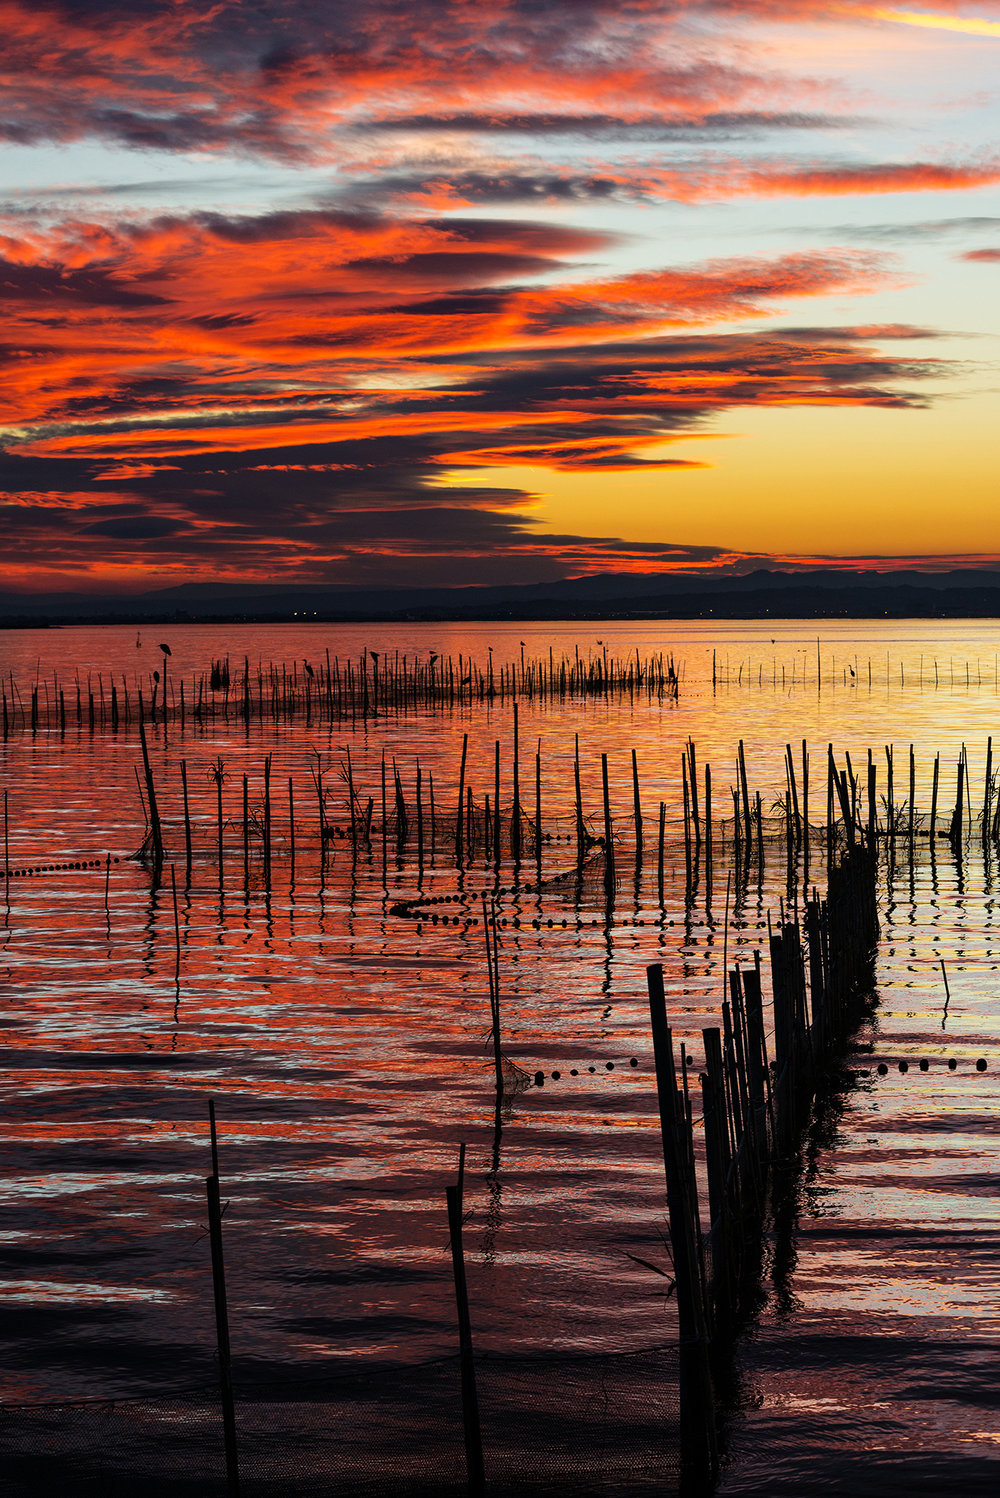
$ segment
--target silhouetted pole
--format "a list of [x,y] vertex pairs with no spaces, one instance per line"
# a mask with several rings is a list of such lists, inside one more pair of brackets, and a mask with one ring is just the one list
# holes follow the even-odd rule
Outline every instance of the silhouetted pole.
[[446,1187],[447,1207],[459,1330],[463,1416],[467,1465],[469,1498],[481,1498],[485,1491],[485,1477],[469,1313],[462,1238],[465,1144],[460,1145],[458,1184]]
[[682,1487],[687,1493],[712,1486],[718,1466],[714,1394],[709,1359],[709,1344],[700,1253],[700,1231],[694,1161],[690,1143],[691,1119],[685,1093],[678,1086],[671,1033],[667,1020],[662,964],[652,964],[646,968],[672,1251],[679,1320],[682,1469]]
[[228,1316],[223,1251],[217,1141],[214,1102],[210,1100],[209,1109],[213,1174],[206,1179],[219,1365],[220,1391],[222,1409],[228,1498],[239,1498],[240,1491]]

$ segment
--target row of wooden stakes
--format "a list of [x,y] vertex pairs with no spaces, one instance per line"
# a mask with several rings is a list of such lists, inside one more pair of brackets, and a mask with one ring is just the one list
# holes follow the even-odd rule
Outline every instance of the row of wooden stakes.
[[807,902],[803,921],[786,917],[769,937],[774,1039],[768,1050],[759,952],[752,968],[730,970],[721,1026],[704,1029],[705,1071],[699,1076],[708,1203],[701,1202],[695,1143],[696,1122],[686,1046],[677,1055],[667,1017],[662,966],[649,966],[647,976],[667,1191],[670,1238],[679,1318],[682,1450],[686,1489],[711,1492],[719,1468],[719,1387],[727,1382],[733,1342],[759,1300],[765,1232],[772,1214],[776,1178],[792,1166],[822,1080],[845,1054],[852,1037],[871,1010],[878,925],[875,847],[860,839],[843,850],[830,870],[827,896]]
[[[544,805],[541,740],[526,760],[521,755],[517,701],[513,703],[513,763],[502,767],[500,739],[495,741],[487,791],[474,791],[468,772],[469,734],[463,736],[457,791],[443,793],[416,757],[414,782],[406,785],[403,765],[382,756],[380,786],[366,795],[347,747],[340,765],[325,765],[317,752],[310,792],[321,851],[341,840],[356,854],[380,840],[384,864],[392,846],[397,859],[414,852],[419,866],[445,848],[458,865],[530,861],[540,869],[544,845],[575,841],[578,860],[600,853],[609,900],[614,894],[623,842],[632,842],[637,867],[645,855],[647,836],[636,749],[631,750],[631,809],[612,808],[608,755],[601,755],[601,807],[593,816],[583,803],[579,738],[574,746],[571,807],[564,788],[555,807]],[[721,857],[744,884],[754,857],[762,867],[766,841],[785,841],[789,868],[800,862],[803,882],[808,883],[811,851],[824,842],[828,866],[838,845],[882,840],[913,855],[922,836],[947,837],[959,854],[966,834],[978,830],[986,843],[1000,841],[1000,797],[989,738],[981,810],[973,808],[967,750],[963,747],[957,761],[955,803],[939,818],[941,756],[935,756],[929,819],[916,811],[916,760],[910,746],[908,798],[897,804],[893,746],[886,746],[884,793],[879,794],[879,762],[869,749],[866,770],[855,770],[848,752],[840,768],[830,744],[826,755],[825,817],[818,822],[810,813],[810,754],[803,740],[800,767],[790,744],[785,747],[785,787],[765,817],[760,792],[750,793],[744,742],[738,744],[731,816],[723,818],[713,800],[712,766],[699,765],[694,741],[689,739],[681,757],[683,843],[688,889],[693,892],[703,874],[710,899],[715,862]],[[249,775],[242,774],[242,834],[244,871],[261,866],[269,883],[276,812],[269,756],[265,759],[262,794],[251,797]],[[164,838],[145,722],[138,723],[144,770],[140,785],[147,826],[141,852],[162,865]],[[223,803],[223,788],[231,773],[219,759],[208,770],[215,787],[215,845],[221,874],[224,857],[224,829],[237,827],[241,818]],[[668,845],[678,830],[661,799],[654,839],[658,884],[662,901]],[[297,821],[291,776],[279,845],[294,857]],[[193,835],[186,760],[180,760],[186,861],[191,870]]]
[[188,680],[170,669],[170,649],[164,644],[160,668],[117,679],[102,673],[64,685],[57,676],[42,678],[23,690],[11,675],[0,687],[0,720],[5,741],[13,732],[57,729],[64,734],[71,725],[116,733],[134,723],[172,723],[183,729],[208,721],[301,720],[305,725],[364,721],[372,717],[522,701],[562,701],[581,698],[678,700],[681,671],[667,654],[612,656],[604,646],[600,653],[555,655],[551,646],[546,658],[527,659],[522,648],[519,660],[494,664],[492,649],[485,667],[467,656],[412,655],[365,650],[357,661],[332,658],[328,649],[323,660],[251,666],[248,656],[240,668],[231,668],[228,657]]

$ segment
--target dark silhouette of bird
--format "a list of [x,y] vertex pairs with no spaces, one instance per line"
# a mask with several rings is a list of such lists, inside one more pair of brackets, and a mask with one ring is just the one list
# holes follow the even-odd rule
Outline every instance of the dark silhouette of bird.
[[304,669],[311,680],[314,676],[314,670],[307,660],[304,664]]
[[172,652],[169,644],[160,642],[159,647],[165,656],[171,656]]

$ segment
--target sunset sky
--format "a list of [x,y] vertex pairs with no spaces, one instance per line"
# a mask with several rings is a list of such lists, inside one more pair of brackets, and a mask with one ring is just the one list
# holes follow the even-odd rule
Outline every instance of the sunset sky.
[[865,4],[673,3],[668,0],[108,0],[0,0],[3,158],[0,578],[7,589],[135,590],[204,580],[373,584],[529,582],[606,571],[804,563],[820,557],[959,558],[961,565],[995,564],[1000,553],[1000,128],[1000,2],[922,10]]

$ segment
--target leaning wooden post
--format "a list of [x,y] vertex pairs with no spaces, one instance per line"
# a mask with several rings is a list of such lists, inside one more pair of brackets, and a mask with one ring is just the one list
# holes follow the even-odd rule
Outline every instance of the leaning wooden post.
[[353,771],[349,746],[346,751],[346,768],[350,807],[351,838],[352,844],[352,856],[356,856],[357,846],[357,823]]
[[929,836],[932,844],[936,834],[937,809],[940,766],[940,753],[935,755],[933,770],[932,793]]
[[688,738],[687,749],[692,830],[694,839],[694,847],[696,855],[700,853],[702,837],[699,810],[695,747],[693,739]]
[[175,930],[175,984],[179,990],[181,957],[181,947],[176,880],[176,873],[173,864],[171,864],[172,901]]
[[662,911],[664,904],[664,849],[665,839],[666,805],[662,800],[659,807],[657,874],[658,901]]
[[153,847],[154,867],[157,878],[162,866],[164,854],[161,824],[157,807],[155,789],[149,756],[144,724],[140,717],[139,731],[149,809],[150,827]]
[[692,1476],[714,1479],[718,1466],[714,1397],[700,1256],[700,1232],[697,1203],[697,1186],[682,1129],[691,1125],[677,1084],[671,1032],[667,1023],[662,964],[651,964],[646,970],[668,1205],[669,1223],[679,1314],[682,1463]]
[[210,1100],[209,1109],[213,1173],[206,1180],[219,1364],[219,1370],[228,1491],[229,1498],[239,1498],[240,1489],[228,1317],[223,1252],[217,1142],[214,1102]]
[[245,772],[242,777],[242,812],[244,884],[245,890],[249,892],[249,809],[248,776]]
[[615,886],[615,870],[613,844],[613,831],[610,804],[607,755],[602,753],[602,782],[604,822],[605,884],[608,897],[613,894]]
[[182,759],[180,763],[183,799],[185,834],[186,876],[189,884],[191,875],[192,861],[192,842],[190,812],[186,761]]
[[577,854],[578,862],[583,860],[587,838],[583,816],[579,750],[579,735],[576,733],[574,752],[575,816],[576,824]]
[[512,857],[517,864],[521,857],[521,817],[519,775],[519,736],[518,703],[516,698],[513,703],[513,779],[512,790],[513,796],[510,832],[510,845]]
[[908,834],[911,863],[913,858],[913,849],[915,825],[915,784],[916,776],[914,747],[912,742],[909,747],[909,757]]
[[383,888],[387,886],[387,801],[385,752],[383,747],[381,755],[381,807],[382,825],[381,829],[382,873]]
[[965,794],[964,783],[965,762],[964,757],[960,755],[957,766],[957,782],[956,801],[949,829],[949,836],[952,842],[957,845],[962,842],[964,799]]
[[456,862],[461,865],[463,858],[463,837],[465,777],[468,743],[468,733],[464,733],[460,771],[460,779],[455,829],[456,851]]
[[747,779],[744,743],[742,739],[738,742],[738,769],[747,847],[751,844],[753,831]]
[[682,764],[683,811],[686,873],[686,890],[690,894],[693,878],[692,845],[690,827],[690,801],[688,783],[687,755],[682,755]]
[[991,820],[991,806],[993,790],[992,777],[992,736],[989,736],[987,744],[983,809],[982,818],[982,836],[985,843],[988,839]]
[[270,783],[272,756],[269,752],[264,759],[264,798],[263,821],[263,847],[265,887],[270,891],[271,883],[271,803]]
[[458,1184],[446,1187],[446,1196],[459,1332],[462,1399],[469,1498],[482,1498],[485,1492],[485,1475],[471,1332],[462,1238],[465,1144],[460,1145]]
[[535,760],[535,834],[536,878],[540,885],[542,874],[542,804],[541,783],[541,741],[539,737]]
[[289,844],[290,878],[293,885],[294,883],[295,855],[294,795],[293,778],[288,776],[288,805],[289,827]]
[[223,821],[222,788],[224,776],[223,764],[220,756],[216,765],[212,770],[212,774],[215,781],[217,793],[217,841],[219,876],[219,887],[221,892],[224,883],[223,838]]
[[[488,973],[491,1016],[491,1026],[497,1095],[499,1099],[503,1092],[503,1075],[500,1028],[499,966],[497,956],[497,938],[495,916],[491,919],[488,914],[486,896],[484,892],[481,896],[483,923]],[[493,929],[492,942],[490,932],[491,924]]]
[[636,861],[641,861],[643,848],[643,825],[636,751],[633,747],[631,752],[632,758],[632,767],[633,789],[635,836]]

